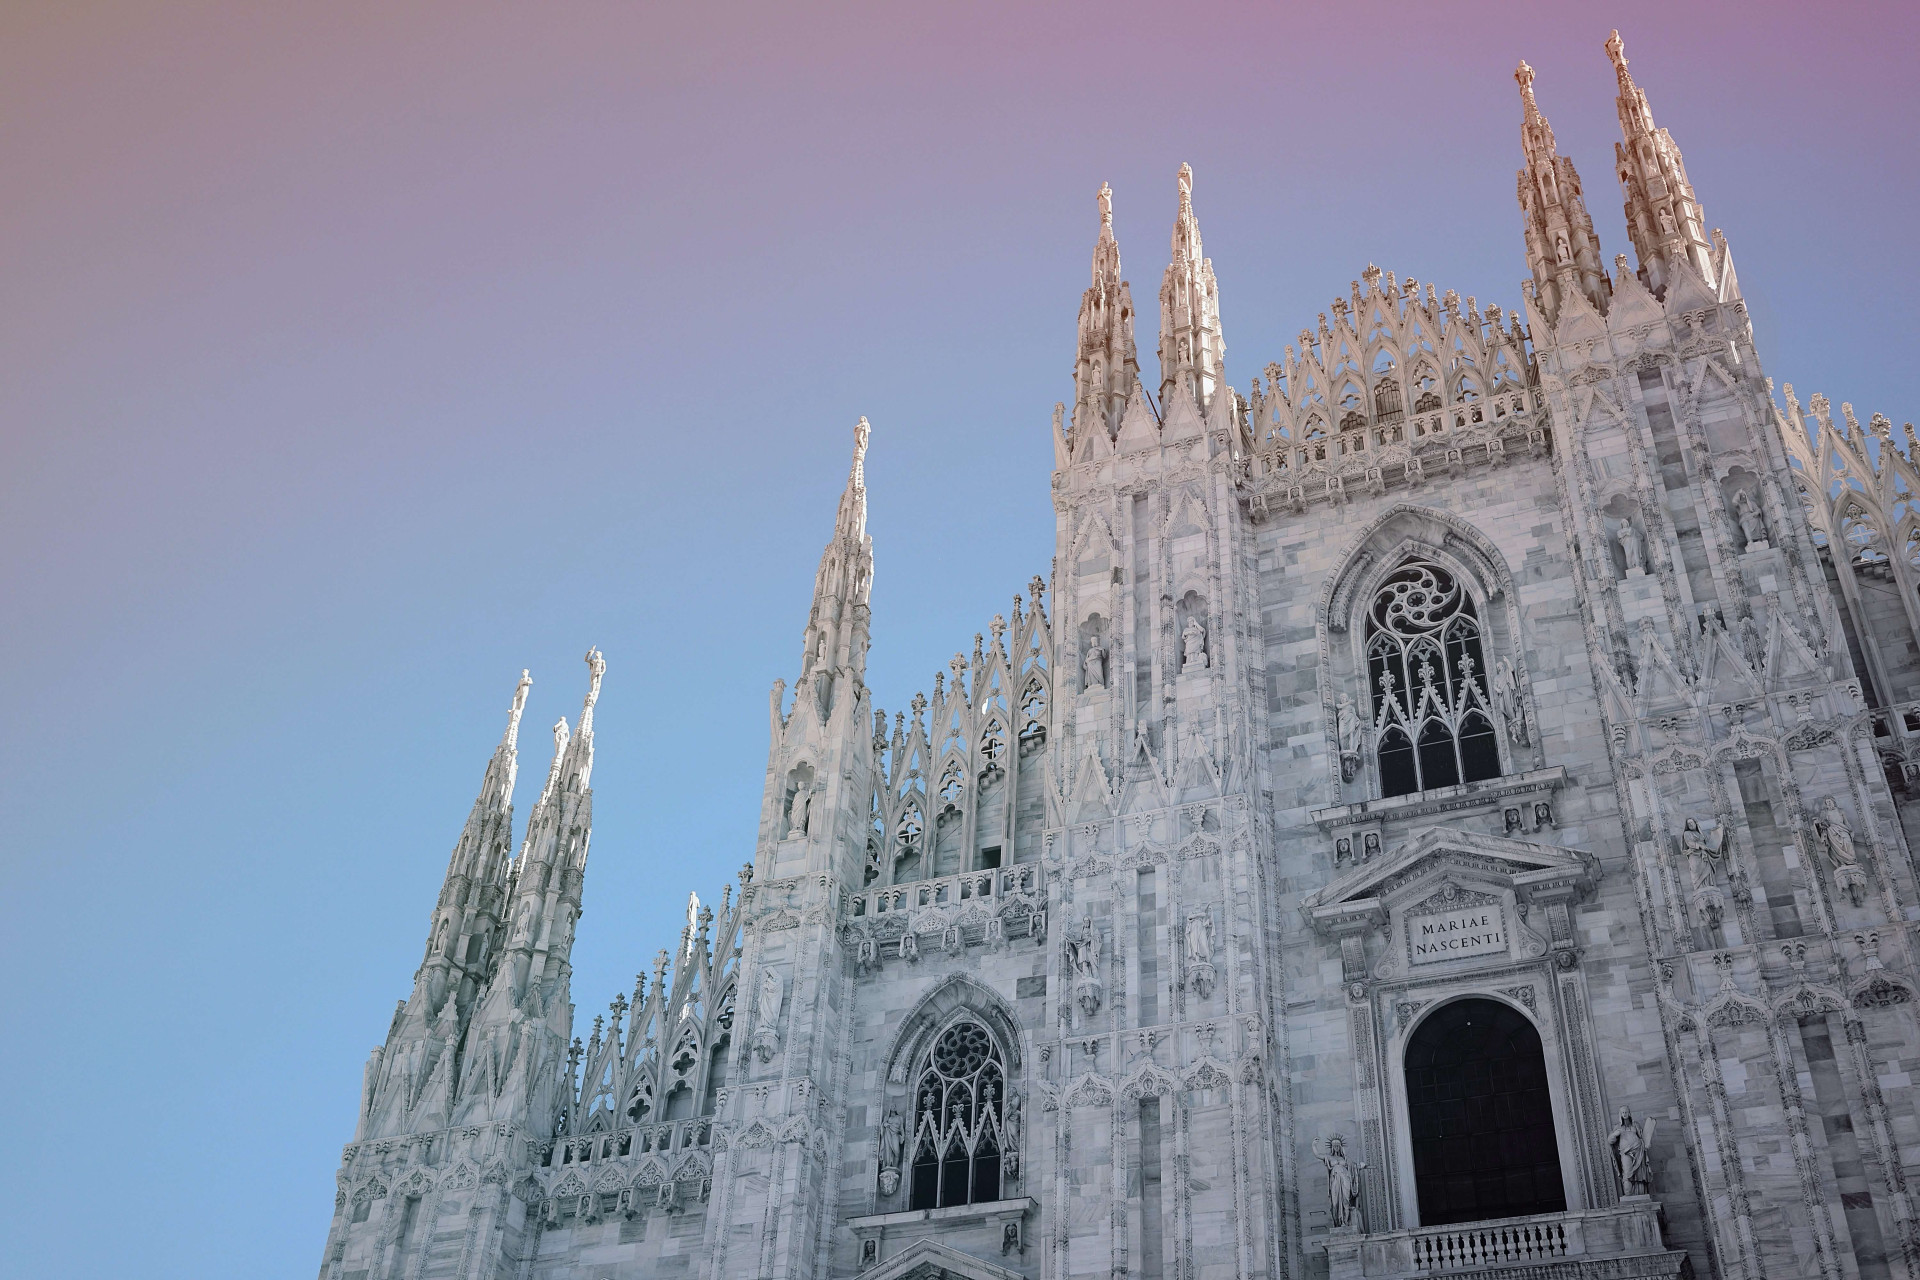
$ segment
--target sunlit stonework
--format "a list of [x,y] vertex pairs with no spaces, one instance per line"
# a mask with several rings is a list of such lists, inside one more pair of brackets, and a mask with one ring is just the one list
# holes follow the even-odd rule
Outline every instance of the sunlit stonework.
[[1559,154],[1523,63],[1520,201],[1529,278],[1511,311],[1370,267],[1241,392],[1227,383],[1218,291],[1184,165],[1159,308],[1158,387],[1142,382],[1107,190],[1078,326],[1073,405],[1055,410],[1054,564],[891,716],[864,683],[872,573],[860,426],[791,686],[774,682],[765,791],[753,860],[587,1028],[575,1024],[568,960],[588,860],[597,652],[577,726],[557,725],[555,757],[514,854],[511,797],[524,678],[431,917],[424,963],[369,1063],[320,1271],[324,1280],[623,1280],[639,1276],[1248,1280],[1252,1277],[1920,1277],[1914,939],[1920,884],[1905,828],[1920,799],[1920,479],[1913,431],[1774,392],[1762,373],[1726,239],[1708,227],[1671,135],[1658,127],[1614,37],[1622,138],[1614,157],[1637,263],[1603,256],[1573,164]]

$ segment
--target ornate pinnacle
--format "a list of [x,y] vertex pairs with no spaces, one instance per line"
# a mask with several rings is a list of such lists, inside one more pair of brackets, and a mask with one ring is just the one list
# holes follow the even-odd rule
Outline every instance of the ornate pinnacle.
[[1604,46],[1609,56],[1622,80],[1628,80],[1627,60],[1624,54],[1624,44],[1619,32],[1616,28],[1611,33]]
[[1192,216],[1192,190],[1193,172],[1189,164],[1182,162],[1177,174],[1177,182],[1181,215]]
[[1112,191],[1109,185],[1103,182],[1097,194],[1097,200],[1101,216],[1102,232],[1104,237],[1111,238],[1113,217],[1112,210]]

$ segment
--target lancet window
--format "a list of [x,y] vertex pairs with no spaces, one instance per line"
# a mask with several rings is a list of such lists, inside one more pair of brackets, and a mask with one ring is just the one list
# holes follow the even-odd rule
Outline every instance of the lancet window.
[[1002,1050],[985,1026],[969,1019],[957,1022],[937,1037],[920,1063],[915,1086],[915,1115],[909,1208],[926,1209],[995,1201],[1000,1198],[1006,1070]]
[[1436,565],[1412,561],[1391,575],[1376,591],[1368,611],[1366,649],[1377,761],[1382,795],[1388,797],[1500,776],[1501,765],[1489,704],[1481,625],[1471,596],[1450,573]]

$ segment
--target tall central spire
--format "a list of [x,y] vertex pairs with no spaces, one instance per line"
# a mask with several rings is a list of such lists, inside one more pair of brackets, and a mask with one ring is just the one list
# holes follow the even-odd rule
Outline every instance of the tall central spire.
[[1604,315],[1610,299],[1610,287],[1602,262],[1600,246],[1583,199],[1579,177],[1570,159],[1558,155],[1551,127],[1534,98],[1534,70],[1523,60],[1514,73],[1523,102],[1522,145],[1526,162],[1517,175],[1517,197],[1522,210],[1527,258],[1533,275],[1535,298],[1544,317],[1554,323],[1573,297],[1582,296]]
[[1122,279],[1119,252],[1113,229],[1112,191],[1104,182],[1096,196],[1102,221],[1092,260],[1091,285],[1083,296],[1079,314],[1075,375],[1076,397],[1072,420],[1072,446],[1077,452],[1090,431],[1099,430],[1110,436],[1116,432],[1127,402],[1139,380],[1130,286]]
[[1617,105],[1623,140],[1616,144],[1616,172],[1622,188],[1626,224],[1640,264],[1640,277],[1657,296],[1664,296],[1675,261],[1688,260],[1710,284],[1713,280],[1711,243],[1706,233],[1703,212],[1688,181],[1679,149],[1668,131],[1657,127],[1646,97],[1629,72],[1622,39],[1616,29],[1604,45],[1615,68],[1618,86]]
[[1220,324],[1217,285],[1210,260],[1204,256],[1199,227],[1192,206],[1192,169],[1183,162],[1177,174],[1179,205],[1171,240],[1172,256],[1161,287],[1161,329],[1158,355],[1162,373],[1161,394],[1163,412],[1171,412],[1171,399],[1178,389],[1184,388],[1204,415],[1217,389],[1223,385],[1224,341]]

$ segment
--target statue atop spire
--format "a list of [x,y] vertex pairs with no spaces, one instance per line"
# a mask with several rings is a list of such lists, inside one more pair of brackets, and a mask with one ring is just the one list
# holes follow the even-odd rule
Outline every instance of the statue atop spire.
[[1172,234],[1172,259],[1166,271],[1161,290],[1161,326],[1159,356],[1162,376],[1161,395],[1163,412],[1171,412],[1171,397],[1183,388],[1204,416],[1223,380],[1224,342],[1220,325],[1217,284],[1210,260],[1205,257],[1199,227],[1192,206],[1193,169],[1184,162],[1176,174],[1179,206]]
[[501,740],[487,768],[480,795],[476,803],[476,814],[483,809],[496,810],[509,806],[517,772],[517,735],[532,682],[529,670],[523,669],[510,706],[508,722]]
[[1713,247],[1707,232],[1703,212],[1688,181],[1679,149],[1668,132],[1656,126],[1647,97],[1629,72],[1622,39],[1616,29],[1604,45],[1614,66],[1618,85],[1617,108],[1623,140],[1616,144],[1616,171],[1622,188],[1625,220],[1639,260],[1639,277],[1657,297],[1664,297],[1675,261],[1688,260],[1709,284],[1714,283]]
[[1110,185],[1103,182],[1097,194],[1097,199],[1101,216],[1101,241],[1113,240],[1112,191]]

